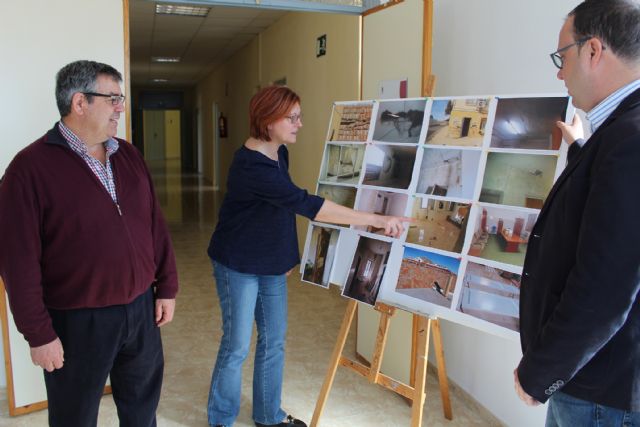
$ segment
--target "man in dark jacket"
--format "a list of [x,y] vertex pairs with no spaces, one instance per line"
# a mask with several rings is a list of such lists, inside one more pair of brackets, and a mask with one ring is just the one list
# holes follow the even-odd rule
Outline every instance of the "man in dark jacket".
[[[575,106],[587,112],[593,135],[585,142],[579,139],[570,146],[568,164],[550,192],[531,235],[523,271],[520,303],[522,358],[514,374],[516,389],[521,399],[531,406],[549,400],[546,426],[605,426],[640,425],[640,223],[640,198],[637,191],[640,186],[640,3],[636,0],[586,0],[570,13],[559,34],[558,50],[550,56],[559,69],[558,78],[564,81]],[[569,143],[580,135],[580,123],[577,119],[572,125],[559,124]]]
[[178,286],[174,255],[166,224],[162,216],[145,163],[138,151],[125,141],[115,138],[119,116],[124,110],[120,73],[111,66],[91,61],[76,61],[58,71],[56,82],[56,99],[61,118],[45,135],[19,152],[8,167],[0,188],[0,276],[4,281],[16,325],[30,345],[32,362],[43,368],[47,392],[50,426],[96,426],[99,402],[109,375],[121,426],[147,427],[156,425],[155,414],[159,399],[163,372],[163,357],[159,327],[172,320]]

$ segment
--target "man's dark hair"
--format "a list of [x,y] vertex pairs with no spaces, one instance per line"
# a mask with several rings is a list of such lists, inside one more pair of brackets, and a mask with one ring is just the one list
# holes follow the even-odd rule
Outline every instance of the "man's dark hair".
[[[119,83],[122,81],[122,75],[114,68],[107,64],[86,60],[81,60],[70,63],[59,70],[56,76],[56,87],[55,91],[57,106],[62,118],[66,116],[71,112],[71,102],[74,94],[80,92],[96,92],[96,82],[99,75],[109,76]],[[90,104],[94,98],[90,95],[86,95]]]
[[574,39],[579,40],[584,37],[593,36],[599,38],[609,50],[627,62],[635,64],[640,63],[640,1],[636,0],[586,0],[570,12],[568,16],[574,18],[573,27]]

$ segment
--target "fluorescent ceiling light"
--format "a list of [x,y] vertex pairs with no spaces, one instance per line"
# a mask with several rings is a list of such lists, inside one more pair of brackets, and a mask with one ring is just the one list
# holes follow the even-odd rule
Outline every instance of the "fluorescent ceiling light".
[[165,83],[169,81],[168,79],[156,78],[152,79],[151,78],[151,82],[156,83]]
[[173,5],[156,4],[156,14],[163,14],[184,16],[205,17],[209,14],[210,8],[208,7],[183,6]]
[[153,57],[151,58],[153,62],[166,63],[175,63],[180,62],[180,57]]

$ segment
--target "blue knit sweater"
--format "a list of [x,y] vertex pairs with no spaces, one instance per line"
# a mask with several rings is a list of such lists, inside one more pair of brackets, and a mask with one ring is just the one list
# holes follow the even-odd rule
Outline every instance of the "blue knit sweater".
[[275,161],[256,151],[243,147],[236,151],[228,176],[227,192],[220,210],[218,223],[209,245],[208,254],[214,260],[234,270],[244,273],[264,275],[276,275],[285,273],[300,262],[295,219],[296,213],[311,219],[316,216],[324,201],[321,197],[311,195],[305,190],[298,187],[292,182],[288,172],[288,150],[283,144],[278,151],[279,160]]

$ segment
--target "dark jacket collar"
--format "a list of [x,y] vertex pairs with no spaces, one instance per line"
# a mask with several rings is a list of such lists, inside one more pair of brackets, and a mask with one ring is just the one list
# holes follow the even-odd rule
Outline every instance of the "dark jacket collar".
[[59,122],[56,122],[52,128],[46,134],[44,138],[44,143],[51,144],[60,145],[64,146],[69,147],[69,144],[66,140],[62,134],[59,129]]

